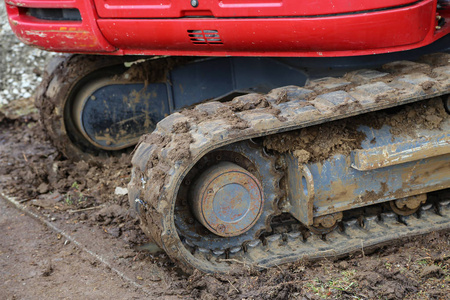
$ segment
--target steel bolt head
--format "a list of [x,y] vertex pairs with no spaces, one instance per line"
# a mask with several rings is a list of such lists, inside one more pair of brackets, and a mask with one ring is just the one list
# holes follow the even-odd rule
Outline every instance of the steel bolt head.
[[220,232],[225,232],[226,228],[226,226],[222,224],[219,224],[217,227],[217,231]]
[[322,221],[322,225],[326,228],[329,228],[333,226],[335,224],[335,220],[334,220],[333,216],[329,215],[326,216],[325,215]]
[[196,8],[199,4],[198,0],[191,0],[191,6],[195,8],[195,6]]

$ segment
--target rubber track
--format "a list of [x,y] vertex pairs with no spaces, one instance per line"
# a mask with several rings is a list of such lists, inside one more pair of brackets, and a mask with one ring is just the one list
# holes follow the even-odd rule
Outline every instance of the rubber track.
[[[407,62],[396,62],[383,66],[382,72],[373,70],[361,70],[339,79],[326,78],[312,82],[303,88],[291,86],[275,89],[266,95],[252,94],[238,97],[227,103],[212,102],[199,105],[187,111],[173,114],[161,121],[154,132],[142,139],[134,155],[132,177],[129,187],[129,197],[132,204],[140,202],[139,214],[143,230],[163,248],[171,258],[179,262],[182,268],[189,270],[193,267],[208,272],[226,272],[232,268],[230,264],[211,254],[200,253],[186,247],[178,235],[173,221],[176,195],[183,179],[192,167],[203,155],[216,148],[243,140],[289,131],[348,117],[445,95],[450,93],[450,54],[429,55],[419,63]],[[268,267],[309,257],[314,258],[339,255],[395,239],[442,229],[450,229],[450,214],[447,207],[442,215],[427,212],[422,218],[409,217],[407,226],[398,221],[370,222],[370,226],[381,226],[384,230],[366,231],[352,228],[350,235],[327,236],[327,243],[317,237],[306,243],[302,239],[292,242],[281,242],[274,237],[275,246],[257,245],[246,252],[241,251],[231,257],[250,265]],[[268,102],[270,107],[257,108],[262,99]],[[238,104],[249,109],[240,111],[235,109]],[[438,66],[432,64],[437,61],[442,63]]]
[[115,57],[92,55],[69,55],[55,57],[46,68],[43,80],[37,89],[35,95],[35,104],[40,113],[40,120],[47,135],[52,144],[68,158],[74,161],[85,160],[98,160],[100,153],[89,150],[89,145],[80,145],[72,141],[68,133],[71,129],[66,128],[64,117],[64,109],[69,96],[72,91],[78,82],[90,74],[101,69],[119,65],[137,59],[130,57]]

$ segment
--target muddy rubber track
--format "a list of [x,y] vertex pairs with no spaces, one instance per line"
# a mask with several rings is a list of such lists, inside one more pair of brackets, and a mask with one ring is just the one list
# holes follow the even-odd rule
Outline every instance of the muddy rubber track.
[[[199,252],[186,246],[178,235],[174,222],[175,199],[183,179],[192,167],[207,153],[222,146],[244,140],[298,129],[314,125],[449,94],[450,90],[450,54],[426,56],[420,63],[396,62],[384,66],[382,71],[362,70],[338,79],[326,78],[309,83],[306,87],[289,86],[276,89],[266,95],[252,94],[239,97],[228,103],[209,102],[179,113],[173,114],[161,121],[153,133],[142,138],[133,158],[132,180],[129,185],[129,197],[132,205],[137,203],[143,230],[150,236],[175,260],[186,270],[197,268],[207,272],[225,272],[230,270],[230,264],[220,257]],[[228,258],[250,265],[267,267],[304,258],[314,258],[340,255],[398,238],[421,234],[431,231],[450,228],[450,213],[445,200],[436,210],[426,210],[420,218],[410,216],[406,222],[400,222],[397,217],[384,216],[381,220],[368,219],[368,227],[352,229],[354,224],[347,224],[343,234],[332,233],[326,240],[312,238],[305,242],[301,237],[290,241],[288,236],[269,236],[265,245],[256,241],[254,247],[237,253]],[[378,226],[384,230],[369,230]]]
[[124,57],[111,57],[88,55],[72,55],[54,58],[46,69],[43,81],[37,89],[35,97],[35,104],[40,112],[40,120],[49,139],[66,157],[75,161],[82,160],[88,160],[100,153],[90,149],[89,145],[83,145],[83,141],[75,142],[70,138],[68,130],[64,120],[64,108],[73,89],[80,80],[89,74],[104,68],[122,64],[127,61],[136,60],[136,58]]

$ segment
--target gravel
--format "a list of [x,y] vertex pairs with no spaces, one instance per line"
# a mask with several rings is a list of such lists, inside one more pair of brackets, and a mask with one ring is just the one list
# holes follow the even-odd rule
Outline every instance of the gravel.
[[56,53],[45,51],[30,47],[19,41],[12,31],[8,21],[4,1],[0,1],[0,75],[0,105],[9,103],[10,101],[22,98],[28,98],[32,96],[34,91],[41,81],[45,67],[50,58],[56,55]]

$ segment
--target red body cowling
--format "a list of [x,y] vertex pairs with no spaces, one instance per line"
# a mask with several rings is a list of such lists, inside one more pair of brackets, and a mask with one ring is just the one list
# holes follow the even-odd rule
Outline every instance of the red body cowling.
[[[46,50],[77,53],[96,53],[116,55],[139,54],[144,55],[285,56],[313,57],[318,56],[348,56],[374,54],[414,49],[430,44],[450,32],[450,25],[438,20],[442,18],[450,20],[450,9],[436,9],[437,0],[412,1],[408,0],[351,1],[341,0],[328,1],[320,0],[198,0],[198,6],[194,7],[190,1],[159,0],[5,0],[11,28],[23,42]],[[43,20],[30,15],[29,8],[78,9],[82,19],[78,21],[60,20]]]

